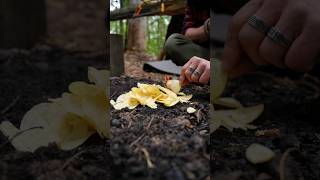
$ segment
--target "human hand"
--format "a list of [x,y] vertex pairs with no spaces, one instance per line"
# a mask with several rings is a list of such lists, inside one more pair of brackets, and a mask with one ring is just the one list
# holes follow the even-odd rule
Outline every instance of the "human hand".
[[210,77],[210,61],[209,61],[195,56],[191,58],[183,67],[180,74],[180,83],[183,85],[191,83],[193,83],[208,84]]
[[[226,45],[222,58],[225,70],[232,76],[236,76],[254,69],[258,66],[270,64],[282,68],[289,68],[296,71],[302,72],[306,72],[312,69],[316,62],[316,58],[320,51],[320,1],[316,0],[285,0],[281,1],[277,0],[251,0],[235,14],[230,25]],[[248,23],[249,17],[256,17],[256,26]]]

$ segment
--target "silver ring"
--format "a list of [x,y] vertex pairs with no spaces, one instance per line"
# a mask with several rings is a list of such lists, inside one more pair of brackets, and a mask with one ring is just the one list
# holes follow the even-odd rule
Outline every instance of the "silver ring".
[[189,65],[188,71],[192,73],[195,71],[195,68],[190,66]]
[[264,21],[260,19],[256,16],[253,16],[248,19],[248,24],[253,27],[253,28],[257,30],[265,35],[267,35],[269,31],[270,27],[267,26]]
[[200,71],[195,70],[193,73],[193,75],[197,76],[198,77],[203,73],[198,72]]
[[285,35],[273,28],[270,28],[270,29],[267,35],[271,40],[280,45],[286,48],[289,48],[291,45],[293,41],[293,40],[290,39],[285,36]]

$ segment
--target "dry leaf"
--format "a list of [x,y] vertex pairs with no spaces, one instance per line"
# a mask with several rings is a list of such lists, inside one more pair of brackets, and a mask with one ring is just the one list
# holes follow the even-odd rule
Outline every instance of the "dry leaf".
[[120,110],[124,108],[134,109],[135,108],[140,104],[141,105],[147,106],[154,109],[158,107],[156,103],[161,103],[169,107],[173,106],[179,102],[184,103],[189,101],[192,97],[192,95],[178,95],[169,89],[163,87],[159,85],[153,85],[147,84],[139,83],[138,82],[137,87],[134,87],[128,92],[119,96],[116,101],[112,100],[111,99],[110,103],[116,110]]

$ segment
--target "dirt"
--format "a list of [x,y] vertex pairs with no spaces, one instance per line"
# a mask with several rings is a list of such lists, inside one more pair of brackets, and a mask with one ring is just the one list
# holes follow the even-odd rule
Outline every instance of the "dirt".
[[[216,180],[228,179],[235,180],[247,180],[278,179],[285,180],[304,179],[313,180],[320,179],[320,139],[319,135],[320,131],[319,110],[320,101],[319,97],[320,93],[320,86],[319,79],[313,76],[291,75],[278,71],[270,71],[264,70],[232,80],[229,84],[224,95],[233,97],[239,100],[246,106],[265,103],[265,110],[261,117],[253,123],[258,126],[257,130],[266,130],[275,129],[280,133],[272,133],[267,136],[255,136],[255,130],[246,131],[236,130],[232,133],[223,128],[219,129],[210,135],[210,153],[211,159],[210,163],[212,176]],[[251,143],[260,143],[272,149],[276,154],[275,158],[269,162],[257,165],[254,165],[248,162],[245,157],[245,150]]]
[[72,50],[88,52],[93,53],[108,53],[106,46],[107,41],[106,34],[110,31],[107,28],[106,15],[106,11],[108,8],[108,3],[104,0],[89,1],[83,0],[46,0],[47,8],[47,16],[48,30],[46,40],[46,42],[61,47],[65,49]]
[[152,79],[158,81],[164,80],[163,79],[164,74],[149,72],[147,72],[143,71],[143,64],[149,61],[155,61],[158,59],[157,58],[147,54],[143,52],[140,52],[127,50],[124,54],[124,62],[125,70],[124,74],[127,76],[135,78],[141,78]]
[[[143,106],[139,106],[133,110],[124,109],[111,111],[111,130],[112,134],[110,150],[113,161],[111,167],[111,179],[130,179],[134,180],[161,179],[189,180],[190,179],[209,179],[209,155],[207,151],[207,140],[209,136],[208,118],[209,102],[209,86],[199,86],[191,85],[184,87],[183,91],[187,94],[193,94],[192,103],[179,104],[173,107],[166,107],[160,104],[157,109],[152,109]],[[135,79],[127,77],[123,77],[117,78],[111,78],[111,98],[115,99],[121,94],[127,92],[139,82],[152,83],[163,85],[162,82],[145,79]],[[186,109],[191,106],[199,111],[195,114],[187,114]],[[145,155],[149,153],[149,158]],[[151,161],[149,165],[147,161]]]
[[[72,51],[68,51],[59,48],[43,45],[28,51],[15,49],[11,50],[0,50],[0,59],[0,122],[6,120],[11,121],[15,126],[19,127],[20,122],[24,114],[35,105],[47,101],[48,98],[58,98],[62,93],[67,91],[68,84],[75,81],[87,81],[87,69],[89,65],[100,69],[106,67],[106,63],[105,56],[94,56]],[[75,149],[70,151],[61,151],[53,144],[48,147],[43,147],[39,149],[34,153],[20,152],[16,151],[4,136],[0,132],[0,179],[103,179],[109,179],[109,164],[111,160],[109,149],[109,140],[103,140],[96,136],[92,136],[86,143]]]

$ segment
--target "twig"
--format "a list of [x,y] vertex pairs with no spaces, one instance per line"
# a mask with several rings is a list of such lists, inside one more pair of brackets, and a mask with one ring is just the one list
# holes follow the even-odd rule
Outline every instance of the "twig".
[[142,152],[143,152],[146,159],[147,164],[148,168],[154,168],[155,167],[150,158],[150,155],[146,148],[142,147],[140,148]]
[[140,136],[134,141],[128,146],[131,147],[133,146],[141,140],[145,135],[145,133],[144,133]]
[[153,116],[147,126],[146,129],[147,131],[149,129],[154,119],[154,116]]
[[20,95],[16,97],[8,106],[4,108],[1,112],[2,115],[9,111],[18,101],[20,99]]
[[291,152],[297,150],[296,148],[289,148],[289,150],[288,148],[282,156],[280,160],[280,166],[279,170],[280,180],[285,180],[285,165],[287,158]]
[[132,125],[132,120],[133,119],[129,118],[129,122],[127,128],[130,128]]
[[81,155],[85,152],[86,152],[86,150],[82,150],[84,151],[81,151],[72,156],[73,157],[68,158],[68,160],[66,160],[66,161],[61,168],[61,170],[64,170],[67,166],[68,168],[69,164]]
[[128,128],[130,128],[132,125],[132,121],[133,121],[131,117],[130,117],[136,110],[136,109],[132,111],[127,115],[126,114],[126,119],[129,119],[129,123],[127,127]]

